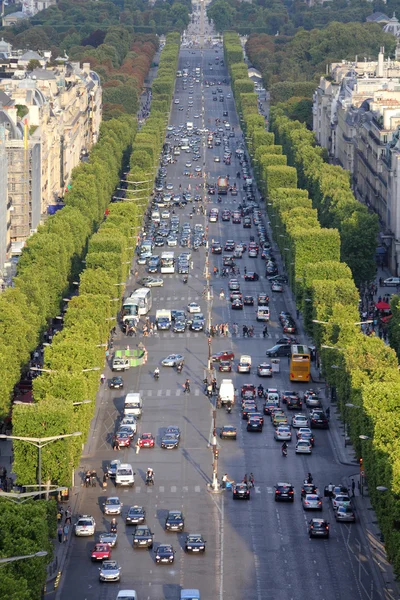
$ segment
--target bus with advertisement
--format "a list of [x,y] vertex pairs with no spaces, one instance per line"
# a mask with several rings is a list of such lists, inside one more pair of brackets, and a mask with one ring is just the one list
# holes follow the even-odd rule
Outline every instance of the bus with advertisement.
[[160,272],[166,274],[175,272],[175,255],[173,251],[166,251],[168,252],[163,252],[161,255],[161,263]]
[[309,382],[311,377],[311,353],[309,347],[305,345],[299,345],[295,344],[291,346],[290,365],[290,381]]
[[227,177],[218,177],[217,186],[219,195],[226,195],[228,192],[229,186],[229,182]]

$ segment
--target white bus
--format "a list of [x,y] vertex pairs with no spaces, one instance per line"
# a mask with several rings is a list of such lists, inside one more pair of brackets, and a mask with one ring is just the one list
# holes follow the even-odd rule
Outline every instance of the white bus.
[[169,251],[167,252],[163,252],[161,255],[161,270],[160,268],[161,273],[174,273],[175,271],[175,256],[174,252]]
[[132,303],[136,303],[138,308],[137,315],[145,315],[151,310],[152,306],[152,294],[150,288],[140,288],[131,295],[129,299]]

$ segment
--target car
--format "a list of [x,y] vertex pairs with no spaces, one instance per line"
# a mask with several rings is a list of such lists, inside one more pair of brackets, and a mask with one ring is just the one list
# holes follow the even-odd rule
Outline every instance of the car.
[[305,498],[306,495],[311,494],[318,494],[317,488],[313,483],[309,483],[306,479],[302,485],[301,494],[301,499]]
[[221,215],[222,221],[228,222],[229,220],[230,222],[231,214],[229,210],[224,210],[222,213],[222,217]]
[[228,284],[230,292],[231,291],[240,290],[240,284],[238,280],[236,279],[231,279]]
[[235,251],[234,250],[236,245],[234,240],[227,240],[225,243],[224,247],[224,251],[229,252]]
[[155,560],[157,564],[163,563],[166,564],[173,564],[175,556],[175,552],[171,544],[162,544],[157,547],[155,551]]
[[229,425],[226,425],[221,428],[220,433],[220,438],[223,439],[231,439],[236,440],[237,438],[237,428],[233,426]]
[[238,483],[233,485],[232,491],[233,495],[233,499],[239,499],[250,500],[250,490],[247,485],[248,484],[242,483]]
[[232,370],[232,365],[231,361],[227,360],[223,360],[219,362],[219,365],[218,370],[221,372],[231,372]]
[[291,426],[294,428],[307,428],[309,425],[308,417],[302,414],[294,414],[291,420]]
[[400,285],[400,277],[388,277],[390,278],[386,278],[383,282],[383,286],[396,286]]
[[222,252],[222,245],[218,242],[214,242],[211,249],[213,254],[221,254]]
[[335,512],[335,517],[336,521],[345,522],[350,522],[354,523],[356,519],[355,518],[355,514],[353,509],[351,505],[347,505],[345,506],[339,506]]
[[309,521],[308,528],[308,533],[310,538],[317,537],[322,537],[329,538],[329,523],[324,519],[318,519],[314,518]]
[[187,310],[190,314],[199,313],[201,312],[201,307],[196,302],[192,302],[188,304],[187,309]]
[[177,321],[174,321],[173,328],[172,326],[172,331],[175,333],[183,333],[186,331],[186,327],[187,327],[186,321],[182,321],[181,320]]
[[310,414],[310,424],[312,428],[329,429],[329,421],[326,415],[323,411],[318,409],[319,410],[312,410]]
[[249,295],[245,295],[243,299],[243,304],[246,306],[253,306],[254,304],[254,297]]
[[278,425],[278,426],[275,430],[274,435],[274,439],[277,441],[291,441],[292,437],[291,428],[287,425]]
[[211,357],[211,361],[214,362],[219,362],[222,360],[234,360],[235,356],[233,352],[231,351],[222,351],[220,352],[214,353]]
[[120,579],[121,568],[118,562],[114,560],[105,560],[99,568],[99,578],[101,582],[118,582]]
[[256,386],[252,384],[247,383],[243,385],[242,384],[241,393],[241,397],[245,402],[249,399],[254,399],[256,396]]
[[288,420],[286,415],[283,411],[279,410],[276,410],[271,413],[271,419],[272,423],[275,428],[281,425],[288,425]]
[[108,384],[110,389],[123,389],[124,385],[124,382],[122,377],[120,376],[114,376],[109,380],[109,384]]
[[260,306],[268,306],[269,304],[269,297],[267,294],[261,293],[257,295],[257,305]]
[[122,448],[126,447],[126,448],[130,447],[132,438],[130,432],[123,430],[124,431],[118,430],[114,436],[114,440],[118,443],[120,448]]
[[285,501],[294,502],[294,488],[292,484],[285,482],[278,482],[275,486],[275,502],[281,501]]
[[241,355],[239,362],[237,367],[238,373],[250,373],[251,371],[251,365],[252,363],[251,356],[247,355]]
[[311,454],[312,452],[312,448],[311,443],[307,440],[299,440],[296,444],[295,450],[296,454]]
[[180,441],[181,435],[180,429],[176,426],[168,426],[166,429],[165,434],[171,434],[175,435]]
[[131,440],[131,442],[134,437],[135,433],[135,429],[132,427],[128,425],[120,425],[118,429],[118,434],[127,434]]
[[133,415],[127,415],[122,418],[122,419],[120,423],[120,427],[123,428],[128,427],[134,435],[136,434],[137,430],[137,420],[135,416]]
[[297,430],[297,432],[296,436],[298,440],[303,439],[308,440],[311,444],[314,447],[315,439],[311,429],[308,427],[302,427]]
[[290,395],[292,396],[288,396],[286,402],[288,410],[302,410],[302,401],[298,395]]
[[241,299],[237,298],[238,299],[234,299],[231,304],[231,308],[234,310],[243,310],[243,302]]
[[169,235],[167,239],[167,245],[171,247],[176,246],[177,246],[178,242],[177,237],[176,235]]
[[82,515],[75,524],[74,529],[76,537],[82,537],[91,536],[95,534],[96,527],[96,523],[94,518],[90,515]]
[[290,356],[291,352],[291,345],[286,343],[284,344],[277,344],[271,348],[266,351],[266,356],[269,357],[276,357],[281,356],[286,357]]
[[214,162],[219,163],[220,163],[220,158],[219,156],[215,156],[214,158]]
[[303,399],[308,407],[311,408],[321,408],[321,401],[316,391],[310,389],[310,390],[305,391],[303,395]]
[[155,445],[155,440],[154,436],[150,433],[142,433],[139,438],[138,441],[140,448],[153,448]]
[[120,515],[121,513],[122,507],[123,505],[119,498],[120,497],[108,497],[105,502],[104,505],[104,514],[109,515]]
[[184,356],[180,354],[171,354],[166,357],[166,358],[162,360],[162,366],[169,367],[175,367],[176,365],[184,362]]
[[248,271],[244,276],[245,281],[258,281],[259,279],[259,275],[255,272],[250,272]]
[[177,531],[182,532],[184,529],[184,517],[182,511],[176,510],[172,510],[168,512],[165,523],[165,531]]
[[130,590],[124,589],[126,590],[120,590],[118,593],[116,600],[137,600],[137,595],[135,590]]
[[125,518],[126,525],[135,525],[140,524],[145,522],[146,518],[146,512],[142,506],[134,505],[129,508],[127,514]]
[[157,287],[162,287],[165,281],[161,278],[159,278],[147,276],[147,277],[142,278],[139,282],[140,285],[144,287],[150,287],[148,288]]
[[99,535],[99,542],[102,543],[107,544],[112,548],[116,547],[118,535],[117,533],[108,532],[104,532]]
[[147,525],[137,525],[134,532],[133,537],[133,548],[143,547],[152,549],[153,545],[153,538],[154,534],[151,531]]
[[189,553],[204,553],[206,548],[206,542],[201,534],[188,534],[185,541],[185,551]]
[[261,418],[257,415],[256,415],[249,413],[249,415],[246,429],[247,429],[248,432],[262,432],[263,428],[263,422]]
[[166,449],[177,449],[179,446],[179,438],[173,433],[166,433],[162,436],[161,443],[161,448]]
[[120,465],[121,465],[121,461],[118,459],[114,459],[116,460],[113,460],[108,464],[106,469],[107,473],[110,478],[115,478],[116,472]]
[[94,562],[100,560],[102,561],[106,559],[110,559],[112,550],[109,544],[100,543],[96,543],[91,553],[91,560]]
[[288,398],[295,395],[299,396],[299,392],[292,390],[286,390],[282,392],[281,391],[281,396],[283,404],[284,403],[286,403]]
[[238,299],[241,300],[243,296],[241,292],[237,290],[233,291],[232,291],[229,296],[231,302]]
[[334,510],[336,510],[341,506],[351,506],[351,500],[349,496],[345,494],[337,494],[332,497],[332,506]]
[[272,377],[273,375],[272,366],[268,363],[260,363],[257,368],[257,375],[260,377]]
[[323,506],[322,501],[319,495],[317,494],[307,494],[304,496],[302,496],[302,505],[304,510],[317,510],[321,511],[323,510]]
[[175,105],[179,104],[179,99],[175,99],[174,102],[174,104],[177,104]]
[[273,283],[272,281],[271,288],[272,292],[283,292],[284,289],[282,284],[278,282],[274,281]]

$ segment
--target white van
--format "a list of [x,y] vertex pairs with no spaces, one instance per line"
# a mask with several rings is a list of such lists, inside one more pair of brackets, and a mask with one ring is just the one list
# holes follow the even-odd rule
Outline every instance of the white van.
[[265,306],[259,306],[257,309],[257,313],[256,320],[259,321],[269,321],[270,317],[270,312],[269,307]]
[[116,471],[115,480],[115,486],[117,487],[118,485],[123,486],[128,486],[130,487],[134,485],[134,477],[135,473],[133,471],[132,465],[128,463],[121,463]]
[[124,416],[132,415],[139,419],[142,414],[142,400],[141,396],[139,392],[130,392],[125,396],[124,407]]
[[159,211],[152,211],[151,216],[151,221],[156,224],[159,224],[161,219],[161,216]]
[[219,390],[219,398],[222,405],[231,402],[233,406],[235,399],[235,390],[233,382],[231,379],[222,379]]

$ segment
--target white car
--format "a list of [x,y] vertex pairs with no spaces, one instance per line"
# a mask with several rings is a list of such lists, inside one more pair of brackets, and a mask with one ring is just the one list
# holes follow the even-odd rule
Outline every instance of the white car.
[[161,213],[161,219],[168,219],[170,218],[170,214],[169,210],[163,210]]
[[292,427],[297,428],[302,428],[309,427],[309,424],[308,419],[305,415],[301,414],[297,414],[292,417],[291,423]]
[[174,104],[179,104],[180,100],[179,102],[179,99],[175,99],[174,102]]
[[167,239],[167,245],[171,247],[176,246],[177,246],[177,237],[175,236],[169,236]]
[[274,438],[278,441],[291,441],[292,436],[290,427],[288,426],[281,425],[275,429]]
[[216,156],[214,158],[214,162],[215,162],[219,163],[220,161],[220,157]]
[[192,302],[188,304],[187,309],[190,314],[196,313],[200,313],[201,312],[201,308],[198,303]]
[[120,590],[118,593],[116,600],[137,600],[137,595],[135,590]]
[[91,536],[95,534],[96,525],[95,520],[92,516],[88,515],[82,515],[75,524],[75,535],[79,537],[87,536]]
[[122,510],[123,505],[120,500],[119,497],[108,497],[105,502],[104,505],[104,514],[109,515],[120,515]]
[[283,285],[281,283],[277,282],[273,282],[271,286],[272,291],[275,292],[283,292]]
[[396,286],[400,285],[400,277],[391,277],[384,280],[383,283],[384,286]]
[[312,447],[310,443],[306,440],[299,440],[296,445],[295,452],[298,453],[302,453],[311,454],[312,452]]
[[134,435],[137,433],[137,421],[135,417],[131,415],[126,415],[128,416],[124,416],[120,423],[121,426],[128,427],[131,429]]

